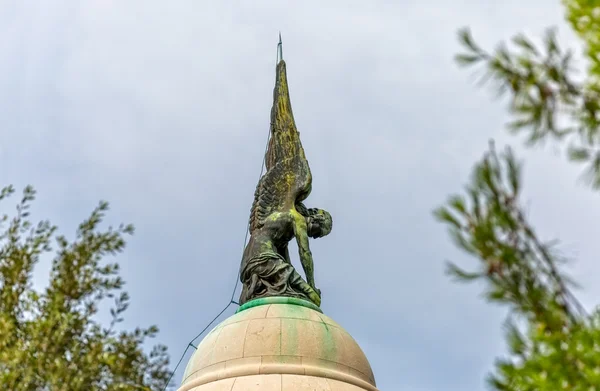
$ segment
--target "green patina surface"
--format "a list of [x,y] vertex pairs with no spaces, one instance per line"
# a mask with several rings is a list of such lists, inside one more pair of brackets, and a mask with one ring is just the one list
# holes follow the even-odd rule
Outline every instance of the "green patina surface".
[[[266,297],[252,300],[239,307],[236,313],[258,306],[272,304],[288,304],[286,311],[290,317],[285,319],[282,325],[285,329],[286,342],[280,341],[281,350],[282,358],[281,356],[282,363],[286,361],[288,356],[293,356],[298,355],[299,345],[306,342],[300,340],[298,329],[298,320],[305,317],[302,307],[317,311],[322,314],[322,310],[314,304],[306,300],[290,297]],[[315,332],[315,337],[320,343],[320,348],[324,359],[336,361],[338,353],[337,341],[334,335],[338,330],[321,319],[321,322],[312,322]],[[297,316],[293,315],[297,312]]]
[[[237,313],[241,312],[247,309],[263,305],[274,304],[289,304],[289,305],[305,307],[316,311],[322,313],[321,309],[313,303],[306,300],[290,297],[266,297],[249,301],[240,306],[236,312]],[[293,312],[293,306],[289,309]]]
[[[276,77],[271,114],[270,135],[264,160],[266,171],[261,177],[256,189],[250,215],[249,228],[250,238],[245,248],[240,267],[240,280],[243,285],[239,301],[243,305],[255,299],[270,296],[276,297],[284,292],[295,297],[301,297],[314,303],[317,308],[321,303],[320,291],[315,285],[313,260],[309,240],[323,237],[329,234],[332,228],[332,219],[330,213],[317,208],[307,208],[303,203],[312,191],[312,176],[294,119],[288,85],[285,62],[280,58],[276,68]],[[295,237],[297,243],[300,261],[305,275],[304,279],[292,266],[289,254],[288,243]]]

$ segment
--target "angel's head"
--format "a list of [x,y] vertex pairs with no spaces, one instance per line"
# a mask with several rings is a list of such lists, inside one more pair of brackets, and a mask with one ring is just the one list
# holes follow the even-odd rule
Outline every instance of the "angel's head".
[[331,232],[332,228],[332,218],[330,214],[326,211],[321,209],[312,208],[307,210],[307,214],[306,218],[307,222],[307,234],[312,238],[318,238],[323,237],[327,235]]
[[312,208],[308,208],[301,202],[296,202],[296,210],[306,218],[307,226],[307,233],[310,238],[317,238],[324,237],[330,233],[332,229],[332,217],[328,212],[322,209]]

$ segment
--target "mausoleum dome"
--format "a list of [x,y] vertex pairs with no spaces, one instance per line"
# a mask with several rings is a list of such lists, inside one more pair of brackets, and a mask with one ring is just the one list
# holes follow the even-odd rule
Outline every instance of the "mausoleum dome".
[[237,313],[216,326],[202,341],[188,363],[179,391],[285,391],[308,390],[331,391],[377,391],[371,367],[365,355],[354,339],[340,325],[324,314],[313,304],[304,300],[280,297],[270,297],[253,300],[240,307]]

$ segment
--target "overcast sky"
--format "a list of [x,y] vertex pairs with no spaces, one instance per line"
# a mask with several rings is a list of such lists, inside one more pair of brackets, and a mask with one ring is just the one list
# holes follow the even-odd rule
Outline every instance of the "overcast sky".
[[[562,42],[574,44],[558,0],[305,1],[186,1],[129,0],[48,1],[4,0],[0,6],[0,175],[3,184],[34,185],[40,193],[33,212],[36,218],[49,218],[70,234],[101,198],[111,202],[110,223],[133,222],[138,231],[120,260],[132,299],[126,326],[157,324],[162,329],[158,341],[168,345],[175,363],[191,339],[228,303],[237,276],[247,220],[267,137],[275,71],[277,32],[282,31],[293,110],[315,181],[307,206],[328,209],[335,219],[332,235],[312,242],[317,286],[323,291],[323,311],[344,326],[361,345],[372,365],[380,390],[426,391],[481,390],[495,357],[505,351],[502,335],[503,310],[481,302],[480,287],[452,284],[442,273],[446,258],[467,266],[473,261],[453,248],[443,228],[432,219],[431,211],[465,183],[473,163],[483,154],[489,138],[519,146],[519,139],[507,136],[502,126],[508,118],[503,106],[488,90],[477,90],[468,71],[458,70],[451,58],[457,52],[456,29],[468,25],[487,48],[521,30],[539,36],[547,26],[558,25]],[[592,276],[600,271],[594,257],[600,252],[595,226],[600,219],[596,195],[577,182],[578,171],[550,147],[534,151],[518,149],[525,160],[526,199],[532,220],[546,239],[559,237],[567,254],[578,258],[573,274],[586,288],[579,295],[589,307],[600,292]],[[46,277],[48,265],[40,264],[35,278],[40,285]]]

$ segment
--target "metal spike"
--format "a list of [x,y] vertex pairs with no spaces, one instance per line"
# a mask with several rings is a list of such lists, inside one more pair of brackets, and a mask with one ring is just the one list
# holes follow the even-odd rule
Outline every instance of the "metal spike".
[[279,32],[279,41],[277,47],[277,63],[279,63],[282,59],[283,61],[282,45],[281,32]]

